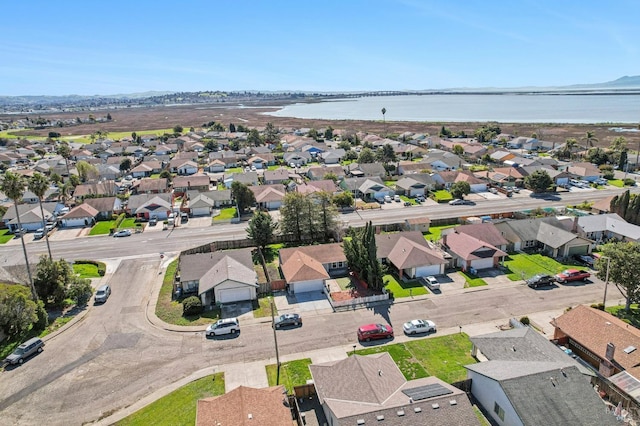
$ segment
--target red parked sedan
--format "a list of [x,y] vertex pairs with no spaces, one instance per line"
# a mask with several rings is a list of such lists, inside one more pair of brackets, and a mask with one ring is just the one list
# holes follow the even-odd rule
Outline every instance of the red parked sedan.
[[393,330],[391,326],[382,324],[368,324],[360,327],[357,332],[359,342],[360,341],[367,341],[378,339],[393,338],[394,336]]

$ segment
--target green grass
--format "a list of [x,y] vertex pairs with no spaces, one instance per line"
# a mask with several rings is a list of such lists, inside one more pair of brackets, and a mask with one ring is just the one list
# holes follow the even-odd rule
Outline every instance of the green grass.
[[172,300],[173,286],[173,279],[178,263],[178,258],[170,263],[166,270],[156,307],[156,314],[158,318],[167,323],[182,326],[205,325],[212,323],[219,318],[219,309],[215,309],[206,311],[199,315],[186,317],[182,316],[183,308],[182,303],[176,300]]
[[432,226],[429,228],[429,232],[423,234],[425,239],[433,242],[438,241],[441,237],[441,231],[445,229],[451,228],[456,226],[458,225],[445,225],[441,226]]
[[384,181],[383,181],[385,186],[389,187],[390,188],[394,188],[396,184],[396,181],[394,180],[386,180]]
[[9,230],[0,230],[0,244],[4,244],[14,238],[14,235],[9,233]]
[[419,204],[414,198],[410,198],[406,196],[402,195],[400,197],[403,203],[406,202],[408,202],[412,204],[413,205]]
[[487,285],[487,283],[482,279],[478,277],[471,275],[471,274],[460,271],[459,273],[464,277],[466,282],[464,287],[467,288],[474,287],[478,287]]
[[[312,362],[310,358],[307,358],[288,362],[281,363],[280,371],[279,384],[284,385],[289,393],[292,393],[295,386],[305,385],[307,381],[312,378],[308,367]],[[269,386],[277,386],[277,368],[276,364],[270,364],[265,367],[266,369]]]
[[613,180],[608,180],[609,185],[615,186],[620,188],[624,187],[624,181],[620,179],[611,179]]
[[445,190],[439,190],[433,192],[433,196],[436,202],[441,203],[447,202],[453,199],[453,197],[450,192],[449,192]]
[[283,166],[279,165],[271,165],[273,166],[268,166],[267,169],[269,171],[277,170],[281,168]]
[[577,269],[583,269],[583,266],[572,264],[564,264],[541,254],[520,254],[512,254],[507,257],[504,263],[507,268],[507,276],[511,281],[516,281],[529,278],[537,274],[543,274],[554,275],[566,269],[574,268]]
[[[110,221],[105,221],[97,222],[92,228],[89,233],[89,235],[109,235],[110,231],[115,225],[115,219]],[[125,218],[121,223],[119,229],[136,228],[135,218]]]
[[220,209],[220,214],[214,217],[213,219],[214,221],[223,220],[229,220],[235,217],[236,217],[236,215],[237,211],[235,207],[229,207],[231,208]]
[[[262,297],[258,298],[256,303],[254,303],[254,307],[253,314],[255,318],[271,317],[271,305],[272,297],[266,296],[268,297]],[[277,315],[278,313],[277,309],[274,303],[274,315]]]
[[380,346],[357,350],[356,354],[365,355],[384,352],[388,352],[407,380],[430,376],[435,376],[448,383],[452,383],[466,379],[466,370],[463,366],[477,362],[470,354],[472,345],[466,333],[457,334],[414,340],[402,343]]
[[199,399],[222,395],[225,393],[225,386],[224,373],[218,373],[201,378],[185,385],[116,423],[116,425],[122,426],[153,425],[179,425],[190,426],[195,424],[196,416],[196,406]]
[[338,284],[343,291],[349,290],[351,287],[351,279],[348,277],[342,277],[335,279]]
[[75,264],[75,262],[72,266],[74,272],[80,276],[80,278],[99,278],[100,276],[98,272],[98,268],[97,265],[89,264]]
[[383,280],[386,284],[387,290],[391,291],[394,298],[399,298],[422,295],[429,293],[427,289],[417,280],[413,280],[406,282],[398,282],[394,276],[390,275],[384,275]]
[[619,318],[623,321],[632,325],[637,328],[640,328],[640,305],[636,304],[631,304],[629,313],[625,311],[625,305],[620,305],[607,307],[605,311]]
[[229,168],[225,169],[225,173],[227,174],[236,173],[241,173],[243,172],[243,168],[241,167],[236,167],[232,168]]

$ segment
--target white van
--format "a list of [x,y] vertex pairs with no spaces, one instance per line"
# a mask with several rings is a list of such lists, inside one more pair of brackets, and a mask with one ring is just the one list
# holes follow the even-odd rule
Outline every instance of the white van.
[[173,226],[175,222],[175,217],[173,213],[171,213],[168,217],[167,219],[168,223],[169,226]]

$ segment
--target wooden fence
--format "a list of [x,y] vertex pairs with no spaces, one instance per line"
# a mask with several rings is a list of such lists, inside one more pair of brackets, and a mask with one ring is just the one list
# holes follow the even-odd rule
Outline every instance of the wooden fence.
[[345,309],[355,309],[358,307],[371,303],[389,300],[389,293],[385,293],[383,294],[370,296],[357,298],[341,301],[335,301],[331,299],[331,297],[328,298],[331,305],[334,310]]

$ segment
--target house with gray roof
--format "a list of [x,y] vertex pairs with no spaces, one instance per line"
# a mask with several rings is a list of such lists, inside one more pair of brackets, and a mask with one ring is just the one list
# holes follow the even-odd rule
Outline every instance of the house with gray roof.
[[227,189],[231,188],[233,182],[236,181],[244,184],[248,186],[254,185],[258,185],[259,180],[257,172],[253,171],[248,172],[240,173],[234,173],[230,176],[224,178],[224,184]]
[[186,191],[187,202],[182,207],[189,209],[190,216],[210,216],[213,212],[214,209],[216,209],[232,205],[231,190],[218,190],[201,192],[196,190]]
[[471,393],[482,406],[495,424],[504,425],[547,425],[554,426],[577,425],[596,425],[601,426],[618,424],[612,413],[607,410],[605,404],[594,390],[589,381],[575,366],[567,366],[562,363],[543,361],[529,361],[517,360],[509,361],[497,360],[467,365],[468,379],[471,379]]
[[591,215],[583,216],[576,218],[576,230],[577,234],[592,241],[596,244],[601,243],[609,239],[614,239],[620,241],[629,241],[636,242],[640,241],[640,226],[628,223],[616,213],[608,213],[610,214]]
[[169,193],[162,193],[158,194],[142,194],[132,195],[129,199],[126,209],[128,213],[141,219],[146,220],[152,217],[162,220],[166,219],[173,209],[173,195]]
[[385,185],[381,178],[377,177],[368,178],[364,177],[365,178],[345,178],[339,184],[342,189],[346,191],[350,191],[355,199],[359,198],[366,201],[373,201],[382,199],[386,196],[394,197],[395,193],[394,190],[386,186]]
[[299,167],[307,164],[311,159],[311,154],[308,152],[288,152],[283,155],[283,159],[286,164],[289,165],[293,164],[294,166]]
[[263,179],[265,184],[281,184],[290,179],[290,170],[285,168],[280,168],[275,170],[265,170],[264,172]]
[[322,152],[318,154],[319,159],[326,164],[339,164],[342,159],[346,154],[345,150],[341,148],[336,148],[338,149],[333,149]]
[[324,180],[326,175],[330,173],[336,175],[339,179],[344,178],[345,172],[342,166],[338,165],[324,165],[322,166],[318,166],[310,167],[307,171],[307,177],[312,180]]
[[183,294],[195,293],[201,298],[203,305],[207,306],[216,303],[220,304],[251,300],[255,300],[257,296],[257,275],[253,267],[251,249],[240,249],[185,255],[181,256],[179,262],[180,281],[179,285],[182,290]]
[[[34,231],[43,227],[43,218],[38,204],[18,204],[18,211],[21,226],[28,231]],[[12,232],[18,229],[18,220],[15,212],[15,208],[13,204],[11,204],[2,218],[5,226]],[[42,203],[45,219],[48,217],[53,217],[54,213],[63,207],[62,203],[52,202]]]
[[384,167],[381,163],[352,163],[345,167],[347,172],[350,177],[374,177],[385,178],[387,173]]
[[556,227],[546,222],[540,222],[536,239],[542,244],[542,249],[544,253],[551,257],[558,258],[564,258],[578,254],[587,254],[591,253],[594,242],[564,229]]
[[459,389],[433,376],[407,381],[388,353],[383,353],[365,356],[353,355],[341,360],[309,365],[318,398],[329,425],[336,426],[369,425],[407,426],[424,425],[476,425],[480,424],[465,393]]
[[425,196],[429,191],[434,190],[436,186],[436,182],[431,175],[424,173],[416,173],[402,176],[395,184],[396,193],[408,196],[408,197]]
[[507,247],[507,251],[511,252],[524,250],[535,249],[543,245],[538,239],[538,235],[540,224],[544,222],[558,228],[566,229],[562,222],[555,217],[547,217],[543,218],[532,218],[516,220],[508,220],[494,224],[508,242]]

